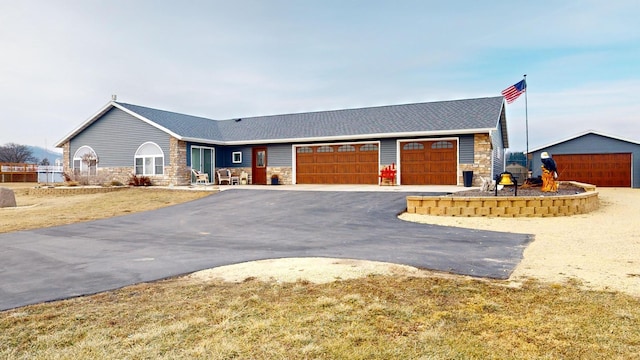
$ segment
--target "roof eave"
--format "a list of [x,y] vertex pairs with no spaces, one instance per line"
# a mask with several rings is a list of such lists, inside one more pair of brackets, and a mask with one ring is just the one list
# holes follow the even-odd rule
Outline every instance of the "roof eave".
[[500,113],[498,117],[498,124],[500,124],[501,128],[502,138],[503,144],[503,148],[509,148],[508,132],[506,116],[506,107],[505,102],[503,97]]
[[227,143],[223,141],[208,139],[203,138],[187,137],[181,137],[177,139],[180,140],[190,142],[191,142],[214,145],[227,145]]
[[495,129],[489,128],[478,128],[474,129],[465,129],[443,130],[433,131],[411,132],[387,133],[377,133],[353,135],[328,136],[314,137],[303,137],[293,138],[271,139],[225,141],[219,145],[238,145],[261,144],[286,143],[320,142],[333,141],[359,140],[385,138],[401,138],[414,137],[433,136],[482,133],[488,133]]
[[162,131],[179,140],[183,140],[182,136],[166,128],[147,118],[115,102],[113,102],[114,107],[116,107],[121,110],[134,117],[139,119],[152,126]]

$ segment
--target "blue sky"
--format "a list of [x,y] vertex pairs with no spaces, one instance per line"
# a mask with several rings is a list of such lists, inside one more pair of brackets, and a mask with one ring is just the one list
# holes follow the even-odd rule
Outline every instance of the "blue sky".
[[[218,119],[469,98],[499,96],[501,91],[527,74],[528,90],[529,149],[592,130],[640,142],[640,25],[640,0],[594,1],[586,0],[548,1],[334,1],[277,0],[273,1],[180,1],[90,0],[72,1],[0,0],[0,144],[13,143],[51,147],[98,110],[115,94],[123,102]],[[524,95],[506,108],[511,151],[526,150]]]

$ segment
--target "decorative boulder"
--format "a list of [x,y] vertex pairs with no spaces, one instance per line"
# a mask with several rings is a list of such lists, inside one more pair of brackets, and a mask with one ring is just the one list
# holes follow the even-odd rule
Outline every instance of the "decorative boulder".
[[2,187],[0,187],[0,208],[9,207],[16,207],[17,205],[16,203],[14,191],[10,189]]

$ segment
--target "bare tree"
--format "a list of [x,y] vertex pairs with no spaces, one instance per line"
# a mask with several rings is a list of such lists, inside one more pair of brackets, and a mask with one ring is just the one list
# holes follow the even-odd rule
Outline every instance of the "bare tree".
[[2,146],[0,146],[0,162],[11,163],[34,163],[38,160],[33,156],[32,152],[28,146],[13,143],[9,143]]
[[87,153],[82,156],[82,162],[84,162],[86,166],[88,175],[96,175],[96,169],[98,161],[98,159],[94,154],[90,153]]

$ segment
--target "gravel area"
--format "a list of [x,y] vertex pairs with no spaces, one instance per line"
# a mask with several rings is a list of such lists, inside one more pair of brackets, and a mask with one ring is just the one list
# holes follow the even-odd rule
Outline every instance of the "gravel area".
[[[558,188],[558,192],[542,192],[540,187],[518,187],[517,192],[517,196],[548,196],[571,195],[577,194],[586,192],[583,188],[570,185],[561,184]],[[454,193],[450,196],[457,197],[491,196],[496,196],[496,192],[494,191],[483,192],[478,189],[473,189]],[[514,186],[506,186],[497,191],[497,196],[515,196]]]

